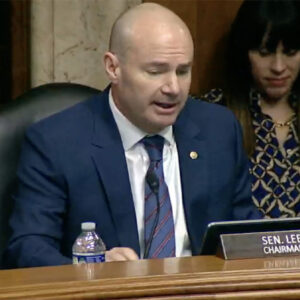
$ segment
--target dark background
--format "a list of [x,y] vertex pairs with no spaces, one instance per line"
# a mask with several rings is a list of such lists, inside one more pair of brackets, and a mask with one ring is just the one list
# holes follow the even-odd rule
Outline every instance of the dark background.
[[28,89],[30,87],[29,58],[29,31],[30,19],[29,15],[30,1],[24,0],[1,0],[0,3],[0,108],[7,103],[11,101]]

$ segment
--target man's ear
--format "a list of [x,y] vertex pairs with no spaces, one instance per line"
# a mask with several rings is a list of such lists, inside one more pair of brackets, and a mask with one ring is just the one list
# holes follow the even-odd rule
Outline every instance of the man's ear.
[[112,83],[117,83],[119,76],[120,71],[119,68],[119,60],[117,56],[111,52],[110,53],[109,51],[104,54],[104,64],[106,72],[108,76],[108,77]]

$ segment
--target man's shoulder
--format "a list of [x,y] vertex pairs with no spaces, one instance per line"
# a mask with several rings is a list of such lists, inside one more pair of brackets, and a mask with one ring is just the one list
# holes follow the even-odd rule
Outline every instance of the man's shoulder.
[[185,107],[182,112],[182,113],[176,122],[176,127],[181,130],[189,131],[190,130],[198,130],[202,135],[211,139],[216,139],[216,137],[228,138],[229,137],[235,135],[239,127],[238,122],[232,111],[231,111],[226,107],[218,104],[205,102],[199,99],[194,99],[190,98],[187,102]]
[[104,105],[105,99],[101,93],[85,100],[68,108],[56,113],[41,120],[31,125],[27,130],[27,136],[31,136],[33,139],[37,136],[41,136],[46,137],[50,140],[60,142],[66,141],[85,136],[92,132],[93,128],[94,116],[97,113],[101,113],[101,110]]
[[31,125],[31,128],[52,128],[54,129],[59,128],[63,129],[71,125],[78,124],[78,126],[83,125],[85,121],[90,121],[94,112],[96,108],[101,110],[101,103],[104,97],[103,97],[102,93],[100,93],[84,100],[83,101],[65,109],[40,120]]
[[192,117],[198,119],[204,118],[206,120],[213,120],[217,122],[219,120],[224,120],[228,119],[231,120],[235,120],[235,117],[231,110],[224,106],[214,102],[208,102],[204,100],[201,98],[190,97],[187,102],[186,109],[187,107],[188,112],[191,116]]

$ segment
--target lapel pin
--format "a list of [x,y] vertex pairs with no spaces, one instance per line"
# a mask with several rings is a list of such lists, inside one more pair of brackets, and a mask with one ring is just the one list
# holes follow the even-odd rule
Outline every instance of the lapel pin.
[[191,151],[190,154],[190,158],[193,159],[193,160],[198,158],[198,153],[194,151]]

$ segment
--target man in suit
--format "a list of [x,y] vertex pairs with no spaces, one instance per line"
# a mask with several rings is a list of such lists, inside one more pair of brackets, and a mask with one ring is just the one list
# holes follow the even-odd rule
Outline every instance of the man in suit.
[[[193,58],[193,42],[188,28],[180,18],[168,9],[154,3],[144,3],[129,10],[119,17],[113,26],[109,49],[104,58],[105,68],[111,83],[104,92],[84,102],[33,125],[27,132],[18,173],[19,185],[14,212],[11,221],[13,234],[7,249],[5,260],[10,267],[19,267],[66,264],[71,263],[72,245],[80,232],[80,223],[86,221],[96,222],[98,232],[107,246],[106,261],[142,259],[150,243],[144,241],[145,187],[148,183],[145,179],[150,162],[148,153],[142,141],[145,136],[158,135],[163,138],[163,155],[161,168],[165,178],[158,184],[167,186],[167,198],[169,203],[170,235],[164,242],[172,241],[172,251],[165,256],[198,255],[207,224],[212,221],[254,218],[256,214],[251,202],[247,160],[242,148],[242,139],[240,127],[233,115],[225,107],[188,99]],[[154,234],[149,239],[153,242],[162,223],[158,222]]]

